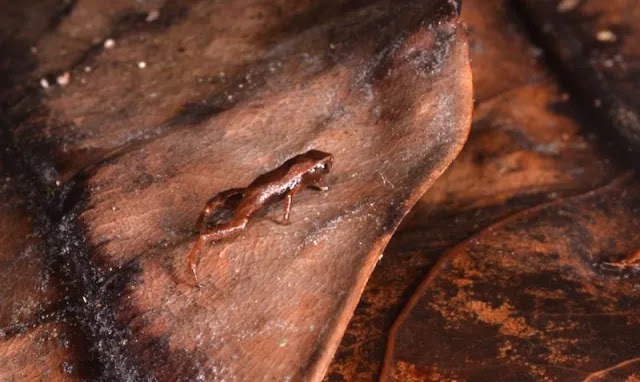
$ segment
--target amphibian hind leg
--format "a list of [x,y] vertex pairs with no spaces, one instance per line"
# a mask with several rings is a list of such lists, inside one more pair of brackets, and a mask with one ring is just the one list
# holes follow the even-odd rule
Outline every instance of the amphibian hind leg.
[[197,266],[199,258],[200,253],[203,247],[206,243],[201,234],[197,240],[193,247],[188,256],[188,264],[191,271],[193,275],[194,279],[195,286],[199,285],[198,281],[197,272]]
[[244,231],[248,223],[249,218],[244,216],[233,219],[227,223],[217,225],[212,227],[200,235],[206,241],[204,242],[216,241],[228,238],[235,236]]
[[235,218],[228,223],[217,225],[201,233],[193,248],[188,256],[188,264],[194,277],[195,285],[198,285],[197,270],[198,261],[200,256],[200,253],[205,244],[213,241],[217,241],[234,236],[240,233],[245,229],[249,219],[245,217]]
[[290,213],[292,205],[293,197],[305,186],[299,185],[298,185],[288,192],[288,193],[285,197],[284,203],[283,220],[281,224],[286,225],[290,224]]

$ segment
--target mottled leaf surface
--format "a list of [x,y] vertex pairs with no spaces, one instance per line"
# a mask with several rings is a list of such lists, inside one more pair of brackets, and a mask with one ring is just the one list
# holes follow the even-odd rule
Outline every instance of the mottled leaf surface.
[[637,326],[640,314],[635,308],[640,300],[636,272],[609,271],[599,265],[603,262],[617,261],[634,253],[639,246],[637,214],[640,210],[640,184],[628,175],[584,195],[565,198],[524,211],[486,229],[448,252],[429,273],[399,317],[390,338],[394,344],[387,356],[387,377],[391,380],[407,381],[406,375],[421,376],[426,379],[495,380],[497,374],[504,381],[543,380],[622,380],[637,375]]

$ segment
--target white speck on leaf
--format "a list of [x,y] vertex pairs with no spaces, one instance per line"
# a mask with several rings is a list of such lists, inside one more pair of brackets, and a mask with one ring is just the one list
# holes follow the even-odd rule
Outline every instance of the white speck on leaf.
[[144,20],[147,22],[152,22],[158,19],[160,14],[159,10],[155,9],[150,11],[149,12]]
[[66,72],[61,75],[57,77],[57,83],[61,86],[65,86],[69,84],[71,77],[71,76],[69,72]]
[[601,42],[613,42],[617,40],[617,36],[611,31],[606,29],[605,30],[601,30],[597,32],[596,37],[597,40]]

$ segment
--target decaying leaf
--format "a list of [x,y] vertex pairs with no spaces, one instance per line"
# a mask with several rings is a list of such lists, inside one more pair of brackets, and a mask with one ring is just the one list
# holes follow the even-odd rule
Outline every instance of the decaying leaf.
[[[29,86],[16,82],[3,97],[3,113],[12,134],[7,143],[31,175],[24,181],[35,190],[35,202],[48,203],[48,191],[64,202],[41,210],[28,208],[51,245],[46,255],[59,266],[60,282],[70,293],[64,310],[89,344],[98,375],[106,380],[160,379],[317,380],[322,377],[375,263],[400,219],[457,155],[467,137],[472,103],[466,36],[457,19],[458,2],[434,0],[430,1],[328,2],[157,2],[157,14],[150,18],[148,9],[123,6],[102,14],[94,30],[78,24],[105,5],[79,0],[52,23],[47,38],[28,41],[41,53],[13,72]],[[185,257],[196,238],[192,227],[203,203],[218,191],[247,185],[252,179],[311,147],[329,152],[336,158],[327,193],[302,192],[295,197],[290,226],[279,225],[280,204],[254,220],[242,237],[210,246],[200,262],[201,289],[192,287]],[[88,37],[72,44],[65,37],[73,32]]]
[[640,321],[640,313],[635,308],[640,301],[636,271],[621,272],[603,267],[603,262],[617,261],[636,252],[640,243],[638,236],[640,204],[640,185],[634,177],[626,175],[605,186],[580,196],[568,197],[524,211],[487,228],[447,253],[430,272],[394,325],[385,371],[391,379],[411,364],[414,371],[444,378],[479,381],[492,380],[499,374],[502,380],[583,379],[596,381],[605,376],[627,377],[638,371],[636,346],[638,334],[634,329]]

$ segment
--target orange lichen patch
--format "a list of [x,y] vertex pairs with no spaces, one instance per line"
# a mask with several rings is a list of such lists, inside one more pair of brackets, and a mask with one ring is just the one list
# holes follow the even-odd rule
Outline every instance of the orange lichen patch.
[[[562,351],[557,347],[549,347],[549,354],[545,357],[549,363],[554,364],[567,364],[573,361],[576,357],[571,353],[567,353]],[[580,361],[584,362],[584,358]]]
[[560,289],[556,290],[543,290],[532,288],[527,288],[524,292],[533,296],[539,299],[560,300],[566,298],[566,292]]
[[396,369],[394,369],[394,373],[393,377],[395,380],[411,382],[418,382],[427,380],[427,378],[431,380],[439,380],[441,376],[436,373],[432,373],[428,376],[427,373],[421,372],[417,370],[415,365],[404,362],[398,362],[396,365]]
[[455,374],[440,371],[435,367],[431,367],[424,369],[420,368],[413,364],[407,362],[397,361],[392,380],[400,382],[412,382],[435,381],[442,381],[455,382],[458,380]]
[[462,278],[458,279],[452,280],[459,288],[470,286],[473,284],[473,280],[469,278]]
[[512,343],[508,340],[505,340],[503,344],[499,346],[498,351],[498,358],[503,359],[509,359],[514,360],[513,353],[514,348]]
[[499,308],[492,308],[489,304],[479,301],[469,301],[467,305],[467,309],[475,314],[480,321],[491,325],[499,326],[499,332],[504,335],[510,335],[524,338],[534,336],[540,332],[527,325],[524,317],[514,317],[515,313],[512,306],[507,303],[503,303]]

